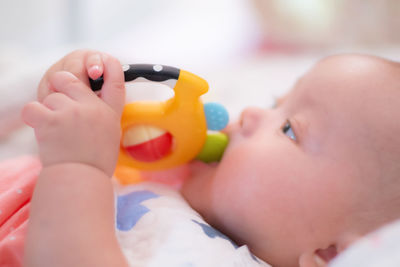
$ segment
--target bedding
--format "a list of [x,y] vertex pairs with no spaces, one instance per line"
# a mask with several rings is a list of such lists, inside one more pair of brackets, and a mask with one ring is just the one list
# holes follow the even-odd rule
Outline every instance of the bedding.
[[351,266],[374,267],[396,267],[400,266],[400,220],[397,220],[360,239],[331,262],[330,267],[347,267]]
[[238,246],[226,236],[207,224],[197,212],[192,209],[176,191],[164,185],[153,183],[142,183],[134,186],[116,186],[116,224],[117,236],[124,253],[131,266],[183,266],[228,266],[270,266],[252,254],[246,246]]
[[36,157],[26,156],[16,158],[7,160],[0,163],[0,266],[14,267],[15,266],[22,266],[23,248],[29,214],[30,201],[36,180],[41,168],[40,162]]
[[[132,186],[122,186],[115,179],[114,184],[116,196],[115,204],[116,208],[116,233],[122,249],[131,266],[247,266],[270,266],[250,253],[246,246],[237,246],[224,235],[211,227],[194,211],[172,187],[152,182],[148,182]],[[35,182],[42,166],[36,156],[23,156],[0,162],[0,266],[22,266],[23,247],[29,213],[29,204]],[[335,267],[361,266],[366,267],[400,267],[400,219],[362,238],[353,244],[332,261],[328,266]]]
[[[131,186],[122,186],[114,179],[116,202],[116,233],[120,244],[130,266],[183,266],[187,267],[204,266],[269,266],[253,255],[246,246],[238,246],[221,233],[216,230],[206,223],[198,213],[194,211],[172,187],[155,183],[142,183]],[[29,214],[30,202],[36,180],[41,168],[40,162],[36,157],[25,156],[0,162],[0,266],[22,266],[23,248]]]

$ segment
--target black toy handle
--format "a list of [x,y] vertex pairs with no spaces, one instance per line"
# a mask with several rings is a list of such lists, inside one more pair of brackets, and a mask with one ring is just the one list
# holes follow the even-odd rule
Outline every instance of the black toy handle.
[[[125,82],[130,82],[142,78],[146,81],[153,82],[157,82],[164,83],[173,89],[173,87],[179,78],[180,73],[180,69],[174,67],[162,65],[146,64],[127,64],[122,66],[124,73]],[[90,85],[93,91],[100,91],[104,82],[103,76],[95,80],[89,79]],[[165,82],[169,80],[176,80],[172,83]]]

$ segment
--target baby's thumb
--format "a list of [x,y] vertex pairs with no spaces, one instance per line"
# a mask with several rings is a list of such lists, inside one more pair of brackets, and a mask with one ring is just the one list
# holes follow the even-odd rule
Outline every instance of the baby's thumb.
[[104,72],[103,76],[104,78],[104,83],[102,87],[101,97],[103,101],[113,108],[117,113],[117,114],[121,115],[125,102],[125,89],[124,76],[123,72],[122,67],[119,61],[111,56],[103,55],[104,68]]

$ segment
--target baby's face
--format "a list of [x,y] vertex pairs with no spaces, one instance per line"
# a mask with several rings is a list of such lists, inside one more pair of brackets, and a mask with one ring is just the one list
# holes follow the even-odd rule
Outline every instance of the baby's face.
[[392,75],[383,70],[383,63],[376,59],[358,56],[337,56],[323,60],[298,81],[291,92],[279,100],[275,109],[250,108],[244,111],[239,121],[228,128],[230,143],[220,164],[198,172],[184,187],[183,192],[188,201],[207,219],[239,243],[246,243],[254,254],[275,266],[297,266],[301,254],[333,246],[339,250],[337,238],[349,233],[365,234],[374,226],[359,223],[360,213],[367,212],[367,202],[373,195],[375,184],[369,177],[379,177],[380,161],[379,151],[389,146],[389,140],[391,132],[399,129],[388,129],[390,115],[398,101],[387,91],[393,81]]

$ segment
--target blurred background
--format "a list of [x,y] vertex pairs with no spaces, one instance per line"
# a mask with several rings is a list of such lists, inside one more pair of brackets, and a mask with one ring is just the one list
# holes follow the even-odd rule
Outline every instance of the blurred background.
[[36,149],[32,130],[22,124],[19,118],[20,110],[25,103],[34,99],[36,87],[42,75],[50,65],[70,51],[81,48],[98,49],[112,54],[120,59],[122,63],[154,63],[170,65],[185,69],[201,76],[209,82],[210,90],[203,100],[220,102],[227,107],[233,119],[237,117],[241,109],[247,106],[269,107],[273,104],[274,98],[286,92],[301,74],[305,72],[318,59],[331,54],[352,52],[373,54],[400,61],[400,1],[392,0],[217,0],[188,1],[184,0],[35,0],[16,0],[12,1],[0,0],[0,159],[26,153],[35,153]]

